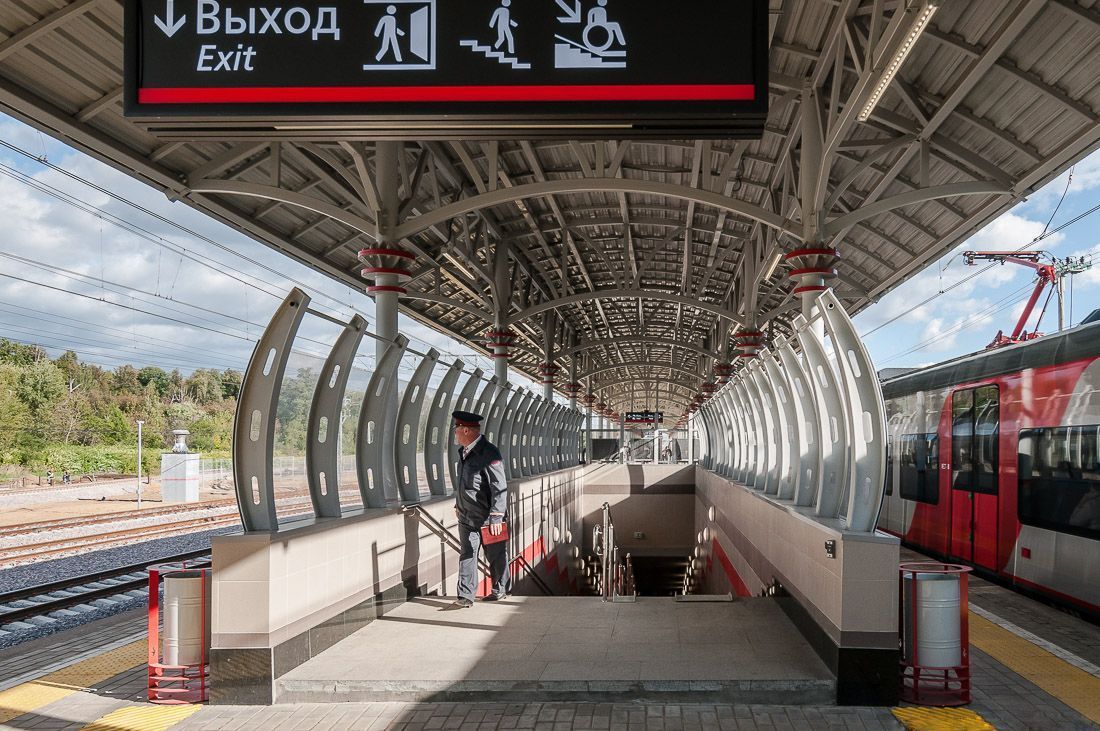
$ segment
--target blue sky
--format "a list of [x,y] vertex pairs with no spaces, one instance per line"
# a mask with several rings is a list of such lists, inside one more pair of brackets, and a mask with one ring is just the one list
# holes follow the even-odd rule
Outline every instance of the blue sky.
[[[0,219],[5,222],[0,251],[0,336],[42,344],[54,352],[69,346],[89,361],[112,367],[124,362],[190,370],[196,367],[242,368],[262,328],[289,287],[301,286],[311,293],[318,308],[347,319],[353,309],[372,317],[373,301],[212,220],[18,122],[0,114],[0,139],[95,183],[197,234],[193,236],[6,148],[0,147]],[[1097,204],[1100,193],[1100,152],[1077,163],[1067,190],[1068,172],[1004,215],[952,252],[860,314],[855,320],[878,367],[920,366],[984,348],[998,329],[1011,330],[1035,279],[1029,270],[1008,265],[991,268],[916,310],[914,305],[976,273],[958,255],[965,249],[1020,249],[1049,227],[1055,228]],[[1060,257],[1100,254],[1100,212],[1043,241],[1038,248]],[[460,344],[404,317],[401,328],[421,351],[429,345],[491,371],[492,365]],[[1075,323],[1100,306],[1100,266],[1074,278],[1072,316]],[[305,331],[320,353],[335,332],[318,322]],[[1053,301],[1040,329],[1050,332],[1057,328]],[[188,328],[173,320],[194,321]]]

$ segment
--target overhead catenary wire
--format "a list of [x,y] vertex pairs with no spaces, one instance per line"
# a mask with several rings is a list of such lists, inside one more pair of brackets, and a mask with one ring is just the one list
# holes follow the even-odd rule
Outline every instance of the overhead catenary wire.
[[[996,261],[978,270],[946,288],[939,291],[912,307],[907,307],[905,311],[887,320],[866,332],[862,333],[862,337],[867,337],[915,312],[951,291],[971,281],[999,265]],[[1072,171],[1070,179],[1055,210],[1042,233],[1010,253],[1021,253],[1033,247],[1042,241],[1058,233],[1088,217],[1100,211],[1100,204],[1096,205],[1053,229],[1049,228],[1054,216],[1060,208],[1068,192],[1069,184],[1072,180]]]
[[[337,310],[346,308],[348,317],[359,310],[354,303],[341,300],[314,286],[301,281],[216,240],[189,228],[109,189],[50,162],[43,156],[38,156],[7,141],[0,140],[0,145],[47,168],[109,197],[181,232],[260,269],[275,275],[308,292],[338,305]],[[49,185],[15,169],[0,163],[0,174],[11,171],[9,176],[97,217],[103,218],[174,252],[224,275],[226,267],[242,277],[249,277],[277,290],[273,292],[252,283],[236,280],[280,301],[285,295],[278,285],[218,261],[219,267],[213,267],[201,257],[180,244],[171,242],[141,227]],[[450,357],[456,357],[454,353],[412,336],[411,340],[433,347]],[[180,272],[178,267],[170,292],[174,291]]]

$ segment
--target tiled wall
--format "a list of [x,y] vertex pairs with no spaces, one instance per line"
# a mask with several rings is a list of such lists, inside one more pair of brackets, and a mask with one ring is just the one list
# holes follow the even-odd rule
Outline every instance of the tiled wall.
[[[897,670],[897,595],[899,544],[896,538],[883,534],[849,533],[836,521],[825,521],[701,468],[697,469],[695,527],[701,565],[706,565],[716,540],[750,594],[758,595],[768,586],[778,584],[784,609],[826,662],[838,675],[838,702],[887,702]],[[705,578],[704,591],[728,592],[732,583],[716,560],[710,562],[710,573]],[[835,540],[835,558],[827,555],[825,543]],[[840,677],[845,667],[858,671],[850,678]]]

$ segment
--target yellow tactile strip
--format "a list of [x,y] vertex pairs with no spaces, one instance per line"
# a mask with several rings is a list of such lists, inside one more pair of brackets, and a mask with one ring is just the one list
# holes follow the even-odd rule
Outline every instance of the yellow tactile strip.
[[1023,639],[980,616],[970,612],[969,632],[971,645],[981,650],[1002,664],[1095,723],[1100,724],[1100,679],[1074,666],[1042,648]]
[[119,709],[83,727],[80,731],[165,731],[201,709],[199,705],[173,705],[169,706],[151,705],[138,705]]
[[892,709],[892,713],[908,731],[995,731],[994,727],[987,722],[978,714],[970,710],[954,708],[904,707]]
[[0,723],[4,723],[79,691],[90,689],[99,683],[147,662],[147,640],[140,640],[96,656],[7,690],[0,692]]

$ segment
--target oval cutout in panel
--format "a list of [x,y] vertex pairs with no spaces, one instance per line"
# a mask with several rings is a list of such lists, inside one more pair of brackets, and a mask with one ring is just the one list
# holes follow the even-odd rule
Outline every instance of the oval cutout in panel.
[[338,364],[334,366],[332,374],[329,381],[328,386],[330,389],[335,387],[339,375],[341,371],[341,365]]
[[249,431],[249,437],[252,442],[258,442],[261,435],[262,419],[262,413],[259,409],[252,412]]
[[876,439],[875,432],[873,428],[873,423],[872,414],[868,411],[863,411],[863,426],[865,439],[867,443],[873,443]]
[[850,349],[848,351],[848,359],[856,378],[860,378],[862,376],[862,372],[859,366],[857,356],[854,350]]
[[374,483],[374,479],[373,468],[368,468],[366,473],[367,483],[367,489],[373,491],[375,487]]
[[407,423],[403,425],[402,434],[402,445],[408,445],[409,443],[411,431],[411,425]]
[[328,496],[328,490],[326,474],[324,472],[320,472],[318,476],[320,487],[320,491],[322,496]]
[[838,421],[836,417],[830,417],[829,422],[831,437],[834,444],[838,442],[839,438]]
[[373,444],[375,441],[375,423],[372,419],[372,421],[368,421],[366,431],[365,440],[367,444]]
[[439,431],[438,427],[433,427],[431,431],[430,438],[430,444],[435,445],[439,443],[438,435]]
[[251,479],[251,483],[253,504],[257,506],[261,505],[261,497],[258,476],[253,476]]
[[380,397],[385,389],[385,385],[387,378],[382,376],[379,380],[379,384],[375,396]]
[[418,397],[420,393],[421,389],[419,385],[415,385],[412,393],[410,396],[410,403],[416,403]]
[[317,440],[320,444],[324,444],[327,439],[327,432],[329,420],[327,416],[323,416],[319,418],[318,427],[318,431]]
[[824,366],[818,364],[817,368],[819,380],[822,388],[828,388],[828,381],[826,376],[826,372]]
[[272,369],[277,355],[277,348],[271,348],[266,359],[262,373],[265,377],[270,375]]

